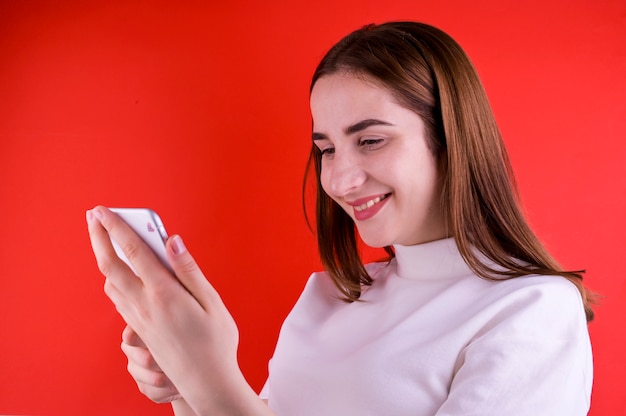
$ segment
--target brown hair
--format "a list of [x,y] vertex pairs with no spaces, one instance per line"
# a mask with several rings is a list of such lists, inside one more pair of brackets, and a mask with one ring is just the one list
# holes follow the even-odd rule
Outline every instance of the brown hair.
[[[337,73],[348,73],[378,82],[390,91],[400,104],[412,110],[423,119],[430,148],[439,164],[443,186],[441,208],[448,223],[449,233],[454,238],[465,261],[478,276],[492,280],[513,278],[531,274],[563,276],[576,285],[582,296],[588,321],[594,318],[590,298],[582,283],[582,271],[564,271],[544,247],[530,228],[520,208],[516,186],[509,159],[485,92],[475,69],[461,47],[446,33],[426,24],[410,22],[391,22],[379,25],[368,25],[348,35],[331,48],[319,64],[312,78],[311,90],[320,77]],[[320,184],[321,156],[318,146],[312,145],[307,172],[314,168],[317,180],[316,227],[319,251],[323,265],[347,301],[358,301],[363,285],[370,285],[372,281],[359,256],[355,226],[348,214],[324,192]],[[480,260],[476,250],[498,265],[492,268]],[[391,247],[384,247],[391,258],[394,254]]]

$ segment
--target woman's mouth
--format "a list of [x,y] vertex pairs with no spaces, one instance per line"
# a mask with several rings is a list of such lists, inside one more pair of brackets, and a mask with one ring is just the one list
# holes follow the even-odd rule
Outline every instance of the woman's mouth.
[[355,211],[360,212],[368,208],[370,208],[374,205],[380,202],[389,196],[391,194],[386,194],[388,195],[379,196],[362,204],[358,206],[354,206]]
[[382,208],[384,204],[387,200],[391,193],[382,195],[370,199],[358,205],[353,205],[355,219],[360,220],[365,220],[373,216]]

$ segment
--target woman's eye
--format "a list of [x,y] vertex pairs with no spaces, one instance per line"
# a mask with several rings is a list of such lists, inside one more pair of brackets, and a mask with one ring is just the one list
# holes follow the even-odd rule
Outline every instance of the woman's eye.
[[359,141],[359,145],[366,148],[370,150],[372,150],[376,149],[380,147],[384,144],[384,140],[381,138],[363,138]]
[[330,155],[334,154],[335,149],[331,147],[327,148],[320,149],[320,150],[322,157],[326,156],[330,156]]

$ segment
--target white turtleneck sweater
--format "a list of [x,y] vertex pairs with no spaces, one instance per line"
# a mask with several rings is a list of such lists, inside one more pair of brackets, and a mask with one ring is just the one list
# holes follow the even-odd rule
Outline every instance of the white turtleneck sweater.
[[452,238],[414,246],[395,246],[396,258],[389,263],[374,263],[367,267],[375,282],[363,292],[360,302],[346,303],[338,299],[338,292],[326,273],[313,273],[300,298],[283,324],[274,355],[270,362],[268,380],[261,394],[278,416],[363,416],[368,415],[387,416],[569,416],[586,415],[589,408],[592,379],[591,347],[581,297],[575,286],[564,278],[555,276],[530,276],[495,282],[477,277],[464,262]]

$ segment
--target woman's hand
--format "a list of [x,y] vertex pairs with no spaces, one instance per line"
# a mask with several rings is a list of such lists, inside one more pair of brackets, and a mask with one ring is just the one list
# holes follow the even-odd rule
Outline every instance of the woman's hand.
[[128,371],[134,379],[140,391],[150,399],[157,403],[166,403],[171,402],[175,416],[196,416],[196,414],[184,400],[171,381],[162,371],[143,342],[131,327],[126,326],[122,334],[122,349],[128,359]]
[[[238,331],[233,319],[218,294],[205,278],[179,236],[173,236],[167,241],[166,249],[169,262],[176,275],[170,273],[136,234],[116,215],[103,207],[97,207],[87,213],[88,228],[93,250],[100,270],[106,277],[105,292],[123,318],[145,344],[158,366],[197,414],[267,414],[268,409],[245,381],[237,362]],[[118,243],[137,272],[138,277],[116,255],[109,239],[109,235]]]
[[126,326],[122,334],[122,341],[121,348],[128,360],[128,371],[135,381],[140,391],[151,400],[157,403],[167,403],[181,399],[181,395],[171,381],[156,362],[145,344],[137,334],[130,326]]

